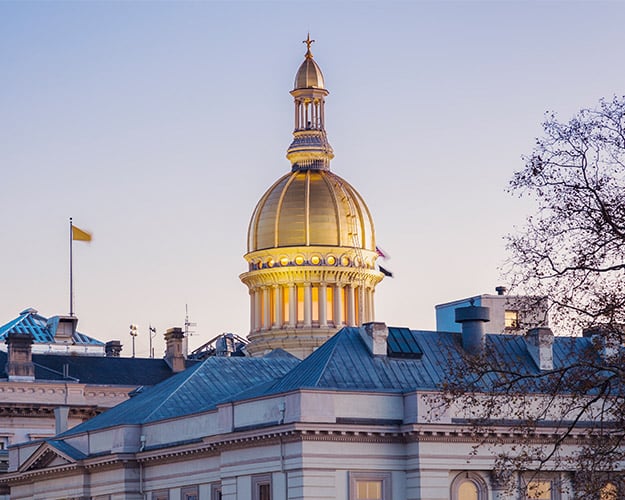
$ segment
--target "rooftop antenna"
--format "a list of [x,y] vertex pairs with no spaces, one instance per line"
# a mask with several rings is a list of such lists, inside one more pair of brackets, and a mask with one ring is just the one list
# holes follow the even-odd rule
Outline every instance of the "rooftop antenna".
[[156,328],[154,327],[150,324],[149,327],[149,346],[150,358],[154,358],[154,350],[152,344],[153,339],[156,335]]
[[190,330],[198,325],[194,322],[190,322],[188,308],[188,304],[185,304],[185,312],[184,333],[183,350],[185,358],[187,357],[188,353],[188,338],[192,335],[196,333],[195,330]]

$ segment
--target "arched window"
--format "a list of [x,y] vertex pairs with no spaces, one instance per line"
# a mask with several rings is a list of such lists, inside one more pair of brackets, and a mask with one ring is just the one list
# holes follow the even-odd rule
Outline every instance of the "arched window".
[[451,487],[451,500],[488,500],[488,489],[485,481],[478,473],[466,471],[457,475],[452,482]]

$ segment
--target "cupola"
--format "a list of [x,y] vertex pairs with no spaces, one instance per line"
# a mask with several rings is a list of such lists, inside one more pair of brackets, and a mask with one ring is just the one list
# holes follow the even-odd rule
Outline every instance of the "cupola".
[[330,161],[335,157],[325,131],[325,98],[329,93],[325,86],[323,74],[314,59],[310,48],[313,41],[309,35],[304,42],[307,46],[305,57],[296,74],[294,88],[290,93],[294,97],[295,117],[293,139],[286,153],[292,168],[271,186],[260,199],[252,215],[248,231],[247,272],[239,276],[250,292],[250,331],[247,352],[259,356],[278,347],[302,359],[344,326],[355,326],[374,321],[374,289],[384,276],[376,268],[375,234],[373,219],[363,198],[349,183],[330,170]]

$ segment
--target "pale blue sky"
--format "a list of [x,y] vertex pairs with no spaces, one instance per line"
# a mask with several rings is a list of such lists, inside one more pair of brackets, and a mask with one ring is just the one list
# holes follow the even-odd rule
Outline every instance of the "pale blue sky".
[[594,105],[600,97],[623,93],[625,78],[622,50],[624,2],[58,2],[0,1],[0,84],[1,266],[0,324],[10,320],[26,307],[34,307],[46,316],[68,313],[68,217],[95,234],[92,245],[75,243],[76,310],[80,330],[103,340],[121,339],[130,355],[129,323],[139,324],[138,354],[147,355],[147,328],[149,321],[161,331],[182,324],[186,303],[198,328],[190,343],[196,347],[224,330],[246,335],[249,327],[248,294],[237,275],[245,271],[245,237],[251,212],[263,192],[290,167],[284,156],[292,134],[292,80],[306,50],[301,41],[310,29],[315,59],[322,68],[330,94],[326,107],[328,135],[336,155],[331,167],[361,192],[374,215],[378,242],[393,258],[386,264],[397,276],[380,284],[376,292],[377,319],[398,326],[434,328],[434,304],[480,293],[491,293],[500,282],[498,269],[506,255],[502,237],[530,211],[531,203],[506,195],[505,185],[533,143],[545,111],[553,110],[565,119],[580,107]]

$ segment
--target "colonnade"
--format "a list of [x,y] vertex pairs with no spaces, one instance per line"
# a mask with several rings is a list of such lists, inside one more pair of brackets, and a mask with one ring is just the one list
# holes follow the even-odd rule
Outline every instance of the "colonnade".
[[274,329],[327,327],[356,326],[366,322],[374,321],[374,288],[355,284],[318,284],[304,283],[299,285],[293,283],[285,285],[276,285],[257,287],[250,290],[251,332],[265,331]]
[[324,130],[324,112],[323,99],[296,99],[295,104],[295,129],[299,130],[309,129]]

